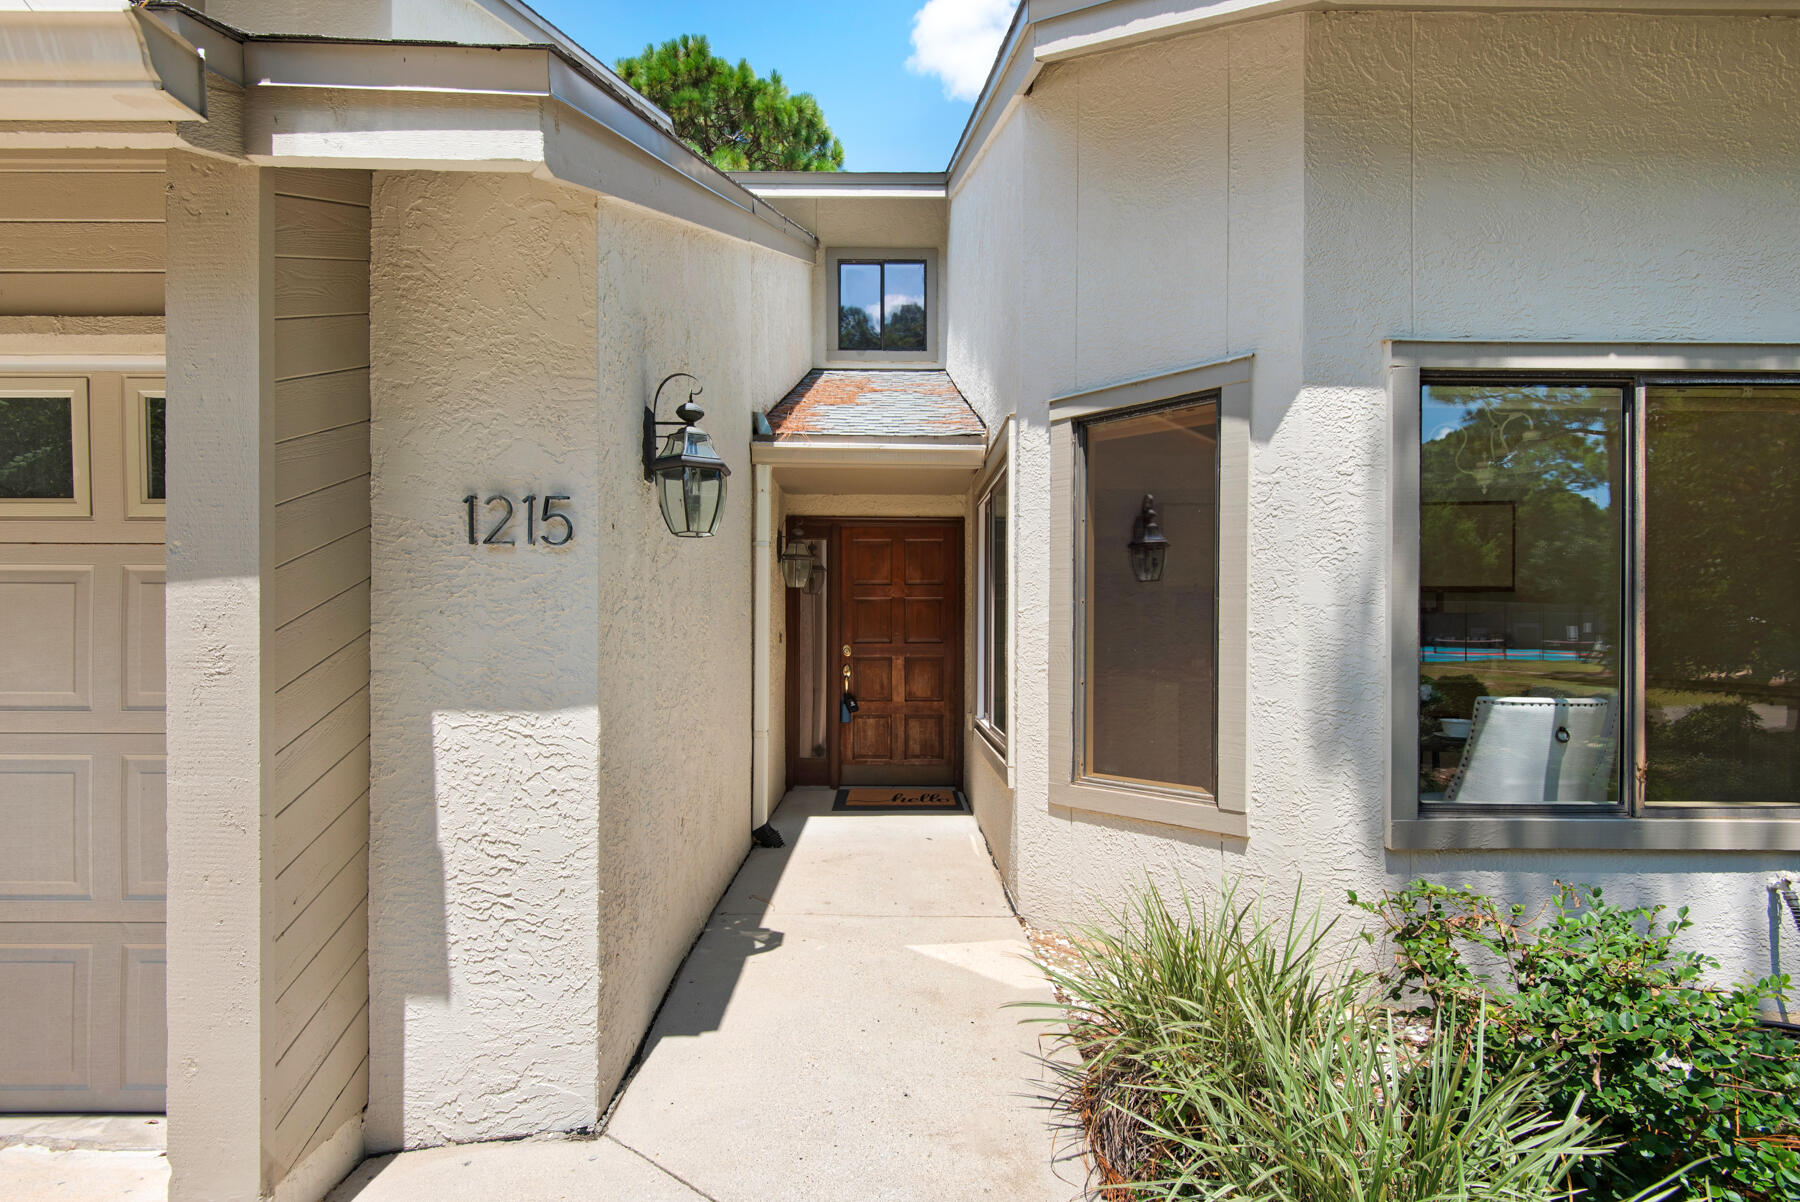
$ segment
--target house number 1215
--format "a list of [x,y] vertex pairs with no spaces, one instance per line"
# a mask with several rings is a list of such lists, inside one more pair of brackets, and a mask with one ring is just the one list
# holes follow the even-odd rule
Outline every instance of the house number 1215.
[[[536,505],[540,499],[535,493],[523,497],[519,504],[523,509],[526,541],[528,545],[562,546],[573,538],[573,529],[570,517],[555,507],[571,499],[566,495],[546,495],[541,498],[541,514]],[[507,533],[516,517],[515,500],[505,495],[488,496],[483,503],[496,520],[484,537],[478,537],[477,522],[477,494],[470,494],[463,499],[467,513],[467,536],[469,545],[515,546],[515,535]]]

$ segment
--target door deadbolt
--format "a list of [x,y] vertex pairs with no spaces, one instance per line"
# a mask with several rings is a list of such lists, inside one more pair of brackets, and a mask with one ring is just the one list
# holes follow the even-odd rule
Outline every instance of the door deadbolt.
[[849,644],[844,644],[842,650],[842,654],[847,657],[851,655],[852,649]]

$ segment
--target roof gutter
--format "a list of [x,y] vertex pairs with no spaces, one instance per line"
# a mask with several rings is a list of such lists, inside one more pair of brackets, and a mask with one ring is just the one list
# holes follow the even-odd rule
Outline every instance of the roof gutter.
[[50,11],[0,11],[0,120],[159,123],[196,120],[205,117],[204,63],[197,49],[136,8]]

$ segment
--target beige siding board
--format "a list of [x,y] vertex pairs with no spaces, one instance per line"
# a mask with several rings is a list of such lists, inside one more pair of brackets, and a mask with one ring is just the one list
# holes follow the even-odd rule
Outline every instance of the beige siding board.
[[271,1113],[279,1120],[288,1114],[333,1050],[344,1037],[368,1003],[368,974],[365,954],[331,988],[293,1039],[282,1048],[273,1067],[268,1084],[268,1094],[272,1102]]
[[369,525],[370,519],[369,477],[360,476],[278,505],[271,540],[275,563],[283,565]]
[[34,222],[12,223],[0,220],[0,264],[10,271],[57,272],[80,271],[114,272],[129,271],[162,271],[165,260],[164,224],[160,222]]
[[369,579],[371,567],[371,548],[370,533],[366,525],[347,536],[316,548],[278,567],[272,574],[272,607],[270,620],[279,627],[328,600],[353,583]]
[[279,382],[274,387],[274,435],[278,442],[341,426],[370,420],[369,371],[366,367],[334,373],[303,377]]
[[279,751],[274,757],[271,805],[278,811],[289,805],[362,741],[369,739],[369,714],[368,689],[364,688]]
[[[368,1097],[369,1065],[367,1050],[367,1011],[361,1018],[363,1057],[339,1093],[334,1097],[311,1133],[301,1138],[297,1145],[287,1145],[287,1134],[277,1130],[275,1147],[280,1150],[277,1159],[280,1173],[284,1175],[367,1105]],[[296,1112],[305,1102],[304,1098],[296,1107]]]
[[333,1047],[286,1114],[276,1123],[268,1145],[268,1154],[279,1164],[289,1167],[302,1156],[317,1134],[329,1134],[333,1128],[327,1124],[340,1097],[361,1078],[366,1099],[366,1078],[362,1072],[368,1056],[366,1002]]
[[274,374],[277,381],[369,366],[369,321],[365,315],[344,315],[332,317],[299,317],[278,319],[274,323]]
[[7,197],[0,221],[163,221],[165,177],[162,172],[43,172],[9,172],[3,182]]
[[318,723],[352,695],[369,687],[369,636],[364,634],[347,645],[332,652],[318,664],[275,692],[268,710],[268,723],[271,739],[276,747],[283,748]]
[[279,257],[368,261],[370,252],[370,214],[367,207],[277,194],[275,201],[274,254]]
[[274,490],[276,504],[280,504],[344,481],[370,474],[368,425],[364,422],[278,443],[275,449]]
[[367,792],[369,782],[370,758],[367,738],[333,764],[321,775],[309,784],[274,817],[269,866],[278,871],[285,869],[347,806]]
[[[283,931],[301,914],[320,892],[367,842],[369,818],[365,795],[345,808],[320,835],[309,844],[292,864],[278,873],[274,881],[269,908],[273,929]],[[282,944],[278,936],[277,949]]]
[[367,314],[369,306],[369,274],[367,263],[344,260],[285,258],[276,260],[274,267],[274,316],[278,318],[356,314]]
[[48,315],[74,317],[113,316],[160,316],[164,309],[165,279],[161,271],[123,272],[15,272],[0,270],[0,316],[31,316]]
[[280,196],[303,197],[368,207],[371,199],[371,174],[365,171],[292,168],[274,168],[271,173],[274,191]]
[[369,582],[364,580],[276,630],[265,651],[265,671],[278,690],[292,682],[330,653],[369,631]]
[[350,912],[367,898],[367,847],[356,854],[275,940],[273,956],[274,986],[278,995],[297,979],[301,971],[327,943]]
[[[317,1009],[324,998],[357,960],[367,954],[367,904],[364,900],[350,912],[325,944],[305,965],[300,973],[277,999],[274,1009],[274,1047],[286,1048]],[[363,985],[367,988],[366,970]]]

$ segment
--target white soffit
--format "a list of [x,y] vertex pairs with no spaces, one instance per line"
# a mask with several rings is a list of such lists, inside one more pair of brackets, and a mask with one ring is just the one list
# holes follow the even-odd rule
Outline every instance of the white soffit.
[[22,9],[0,2],[0,121],[154,122],[191,121],[205,116],[204,66],[198,51],[158,22],[117,2],[110,5],[39,5]]

